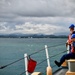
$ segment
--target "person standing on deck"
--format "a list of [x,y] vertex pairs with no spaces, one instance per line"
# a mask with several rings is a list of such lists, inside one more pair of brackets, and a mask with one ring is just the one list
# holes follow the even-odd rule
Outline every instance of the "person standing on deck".
[[69,52],[71,52],[71,43],[72,43],[71,39],[71,35],[74,34],[75,34],[74,27],[75,27],[74,24],[72,24],[69,26],[70,32],[70,33],[68,37],[68,39],[66,43],[66,48],[69,44]]
[[60,67],[63,63],[65,60],[74,59],[75,59],[75,34],[72,34],[71,39],[71,43],[72,41],[71,46],[71,52],[69,54],[65,54],[61,57],[60,62],[56,61],[57,60],[54,61],[57,66]]

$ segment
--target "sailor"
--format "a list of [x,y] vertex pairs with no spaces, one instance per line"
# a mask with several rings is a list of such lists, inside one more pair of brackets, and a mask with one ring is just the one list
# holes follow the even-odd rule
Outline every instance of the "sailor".
[[59,62],[55,60],[55,64],[59,67],[62,65],[65,60],[74,59],[75,59],[75,34],[72,34],[71,39],[71,43],[72,41],[71,46],[71,52],[69,54],[65,54],[61,57],[60,62]]
[[75,34],[74,27],[75,27],[74,24],[72,24],[69,26],[70,32],[70,33],[68,37],[68,39],[66,43],[66,48],[69,44],[69,52],[71,52],[71,43],[72,43],[71,39],[71,35],[74,34]]

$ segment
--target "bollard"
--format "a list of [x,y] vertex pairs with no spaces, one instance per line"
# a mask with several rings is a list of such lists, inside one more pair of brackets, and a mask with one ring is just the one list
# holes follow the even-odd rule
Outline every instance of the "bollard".
[[66,73],[66,75],[75,75],[75,59],[72,59],[68,60],[68,67],[69,69]]
[[68,59],[68,65],[70,73],[71,72],[75,72],[75,59],[70,59],[69,61]]
[[52,75],[52,69],[49,65],[49,67],[47,67],[47,74],[45,75]]

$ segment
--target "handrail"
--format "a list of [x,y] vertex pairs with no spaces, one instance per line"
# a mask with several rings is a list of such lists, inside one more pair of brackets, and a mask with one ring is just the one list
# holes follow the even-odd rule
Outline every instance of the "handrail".
[[[22,57],[24,58],[21,58],[17,60],[6,65],[0,67],[0,69],[3,69],[11,65],[24,59],[26,57]],[[28,57],[40,52],[41,51],[45,50],[45,48],[44,48],[42,49],[41,49],[32,53],[28,55]],[[50,55],[48,59],[59,55],[67,51],[68,50],[65,50],[61,52],[53,55],[51,57]],[[62,45],[66,44],[64,43],[60,44],[51,46],[46,47],[49,48],[51,48],[54,47],[52,48]],[[46,61],[47,59],[47,58],[43,60],[36,65],[38,65]],[[26,72],[28,71],[25,71],[20,74],[18,75],[22,75]],[[52,66],[55,67],[55,66],[56,65]]]
[[50,58],[57,56],[63,53],[67,52],[67,50],[65,50],[61,52],[54,55],[50,56]]
[[[61,52],[54,55],[57,56],[63,53],[67,52],[67,50],[65,50]],[[47,58],[43,60],[36,65],[39,65],[47,60]],[[25,71],[20,74],[21,75],[22,75],[27,71]],[[53,56],[49,56],[49,58],[55,57],[54,56],[53,54]],[[56,66],[55,64],[53,67],[52,65],[52,68]]]
[[6,65],[0,67],[0,69],[2,69],[11,65],[23,59],[25,59],[23,58],[25,57],[21,58],[17,60]]
[[[24,58],[21,58],[17,60],[5,65],[0,67],[0,69],[3,69],[11,65],[24,59],[26,57],[22,57]],[[39,50],[34,52],[27,56],[30,56],[40,52],[41,51],[42,51],[46,48]],[[64,44],[64,43],[56,45],[52,46],[47,47],[49,48],[56,47]]]
[[[61,43],[61,44],[50,46],[46,47],[49,48],[51,48],[56,47],[62,45],[66,44],[65,43]],[[45,50],[45,48],[42,49],[37,51],[36,51],[30,54],[29,56],[33,55],[40,52],[41,51]]]

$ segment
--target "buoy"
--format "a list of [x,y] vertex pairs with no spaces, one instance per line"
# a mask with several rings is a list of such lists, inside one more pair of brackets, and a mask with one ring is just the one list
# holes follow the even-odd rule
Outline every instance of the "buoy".
[[49,65],[47,68],[47,75],[52,75],[52,69]]

